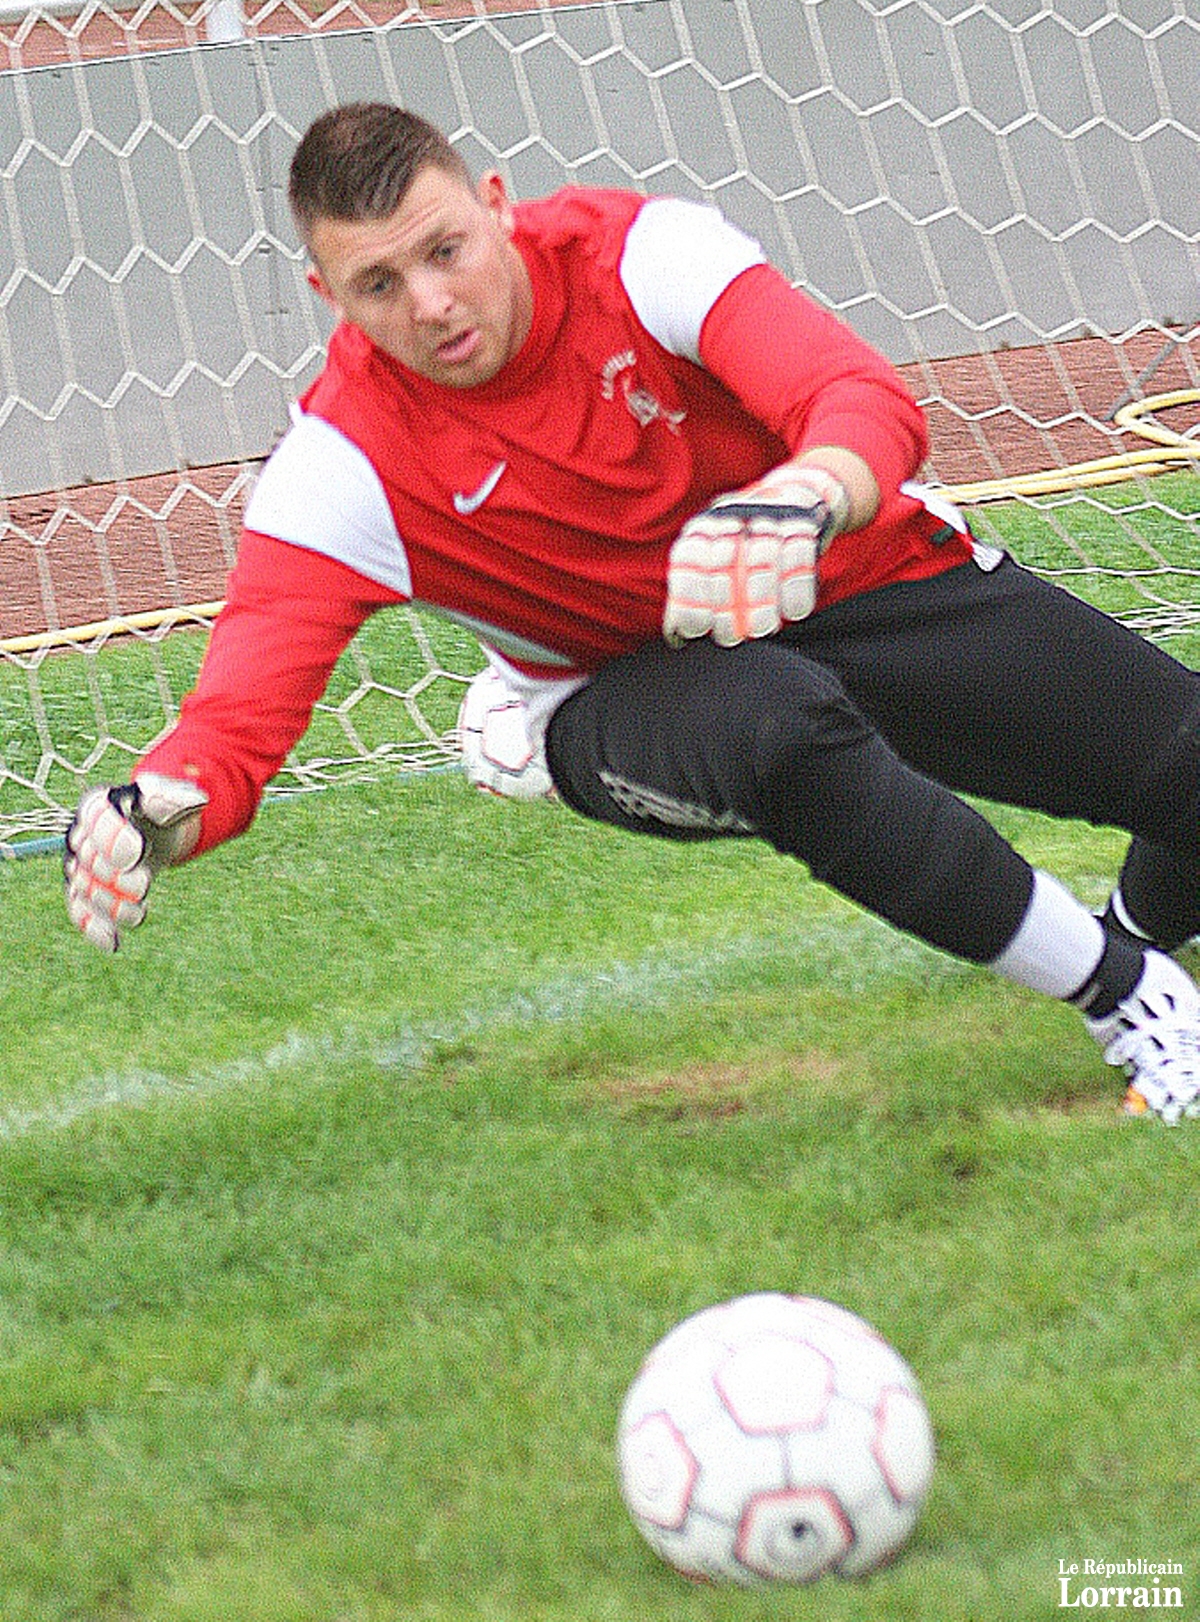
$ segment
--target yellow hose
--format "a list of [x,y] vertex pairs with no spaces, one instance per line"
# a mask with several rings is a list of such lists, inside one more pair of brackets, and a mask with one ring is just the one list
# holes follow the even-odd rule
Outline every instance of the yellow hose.
[[191,621],[212,620],[220,611],[224,603],[220,600],[185,607],[145,611],[72,627],[56,629],[0,640],[0,653],[15,654],[34,652],[49,648],[74,645],[138,631],[166,629]]
[[[1122,482],[1135,473],[1151,476],[1200,461],[1200,442],[1156,423],[1141,420],[1159,410],[1200,402],[1200,389],[1188,388],[1129,403],[1114,414],[1114,423],[1124,430],[1154,443],[1159,449],[1138,450],[1036,473],[945,487],[944,494],[954,502],[966,506],[1022,496],[1037,496]],[[136,631],[166,629],[188,621],[213,619],[224,604],[216,602],[117,616],[103,621],[0,640],[0,654],[20,654],[79,644]]]
[[1200,461],[1200,442],[1157,423],[1140,420],[1160,410],[1200,402],[1200,389],[1184,389],[1151,397],[1124,406],[1114,414],[1114,422],[1123,430],[1155,443],[1159,448],[1138,450],[1035,473],[946,487],[944,494],[958,504],[969,505],[1021,496],[1036,496],[1117,483],[1138,472],[1148,477]]

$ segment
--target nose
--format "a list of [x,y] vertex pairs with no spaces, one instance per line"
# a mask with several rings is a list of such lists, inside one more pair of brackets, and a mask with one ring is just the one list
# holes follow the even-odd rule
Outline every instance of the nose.
[[430,268],[423,268],[409,277],[408,291],[412,316],[417,322],[440,323],[447,318],[453,307],[453,293],[440,273]]

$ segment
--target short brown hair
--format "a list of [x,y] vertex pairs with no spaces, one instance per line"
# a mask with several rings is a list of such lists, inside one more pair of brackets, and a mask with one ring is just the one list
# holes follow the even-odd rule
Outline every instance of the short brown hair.
[[418,115],[387,103],[355,102],[333,108],[316,118],[298,145],[290,166],[288,196],[298,231],[307,245],[319,219],[350,221],[388,218],[399,206],[420,169],[431,165],[471,182],[465,162],[440,130]]

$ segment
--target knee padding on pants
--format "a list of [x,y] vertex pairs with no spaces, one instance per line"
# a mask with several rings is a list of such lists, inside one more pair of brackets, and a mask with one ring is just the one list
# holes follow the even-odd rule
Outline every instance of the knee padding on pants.
[[1138,785],[1137,802],[1128,823],[1138,835],[1174,850],[1185,860],[1200,858],[1200,704],[1199,700],[1192,712],[1159,747]]
[[1023,917],[1031,884],[1029,867],[985,819],[947,789],[909,768],[837,692],[825,703],[807,705],[803,719],[789,725],[765,720],[758,730],[754,776],[758,787],[757,830],[777,848],[806,862],[814,876],[899,927],[943,949],[976,962],[989,962],[1002,951]]

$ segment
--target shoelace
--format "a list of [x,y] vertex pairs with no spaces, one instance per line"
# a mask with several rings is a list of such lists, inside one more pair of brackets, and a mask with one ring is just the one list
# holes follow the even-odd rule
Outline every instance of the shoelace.
[[1123,1105],[1127,1114],[1137,1115],[1153,1110],[1167,1125],[1176,1125],[1183,1117],[1200,1115],[1200,1041],[1193,1026],[1178,1024],[1167,1025],[1161,1018],[1151,1026],[1129,1026],[1118,1032],[1104,1052],[1109,1064],[1124,1065],[1130,1080]]
[[1106,1047],[1105,1056],[1111,1064],[1132,1064],[1138,1071],[1146,1070],[1155,1073],[1165,1065],[1173,1069],[1178,1066],[1200,1086],[1200,1034],[1190,1025],[1172,1024],[1158,1018],[1153,1024],[1127,1026],[1116,1034]]

